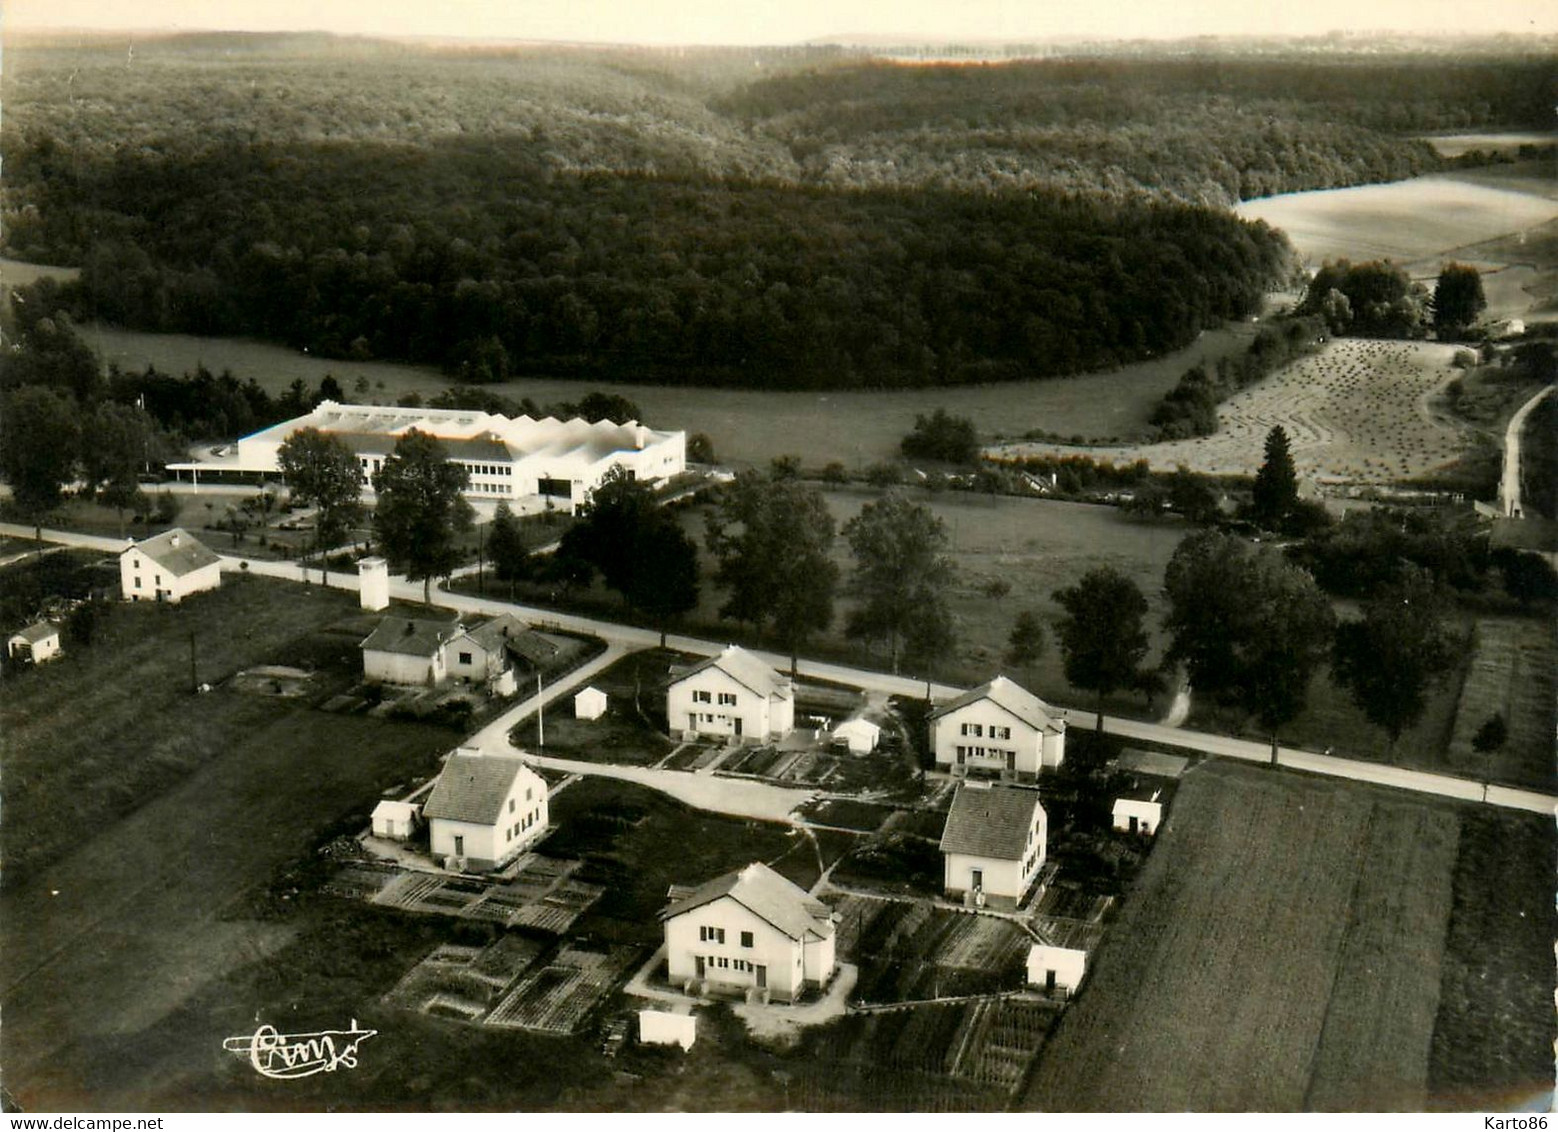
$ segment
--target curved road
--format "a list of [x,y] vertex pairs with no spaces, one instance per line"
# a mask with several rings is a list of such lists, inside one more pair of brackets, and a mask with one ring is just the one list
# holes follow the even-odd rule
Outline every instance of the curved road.
[[[1338,757],[1291,748],[1280,748],[1278,762],[1285,767],[1456,799],[1548,814],[1558,814],[1558,795],[1485,784],[1481,781]],[[619,655],[660,644],[657,631],[490,599],[435,590],[434,605],[456,611],[487,614],[510,612],[544,629],[552,627],[599,636]],[[1272,755],[1269,744],[1105,715],[1104,727],[1115,735],[1193,749],[1220,756],[1269,764]],[[962,693],[963,688],[845,666],[805,660],[799,663],[800,675],[842,683],[875,692],[946,699]],[[317,584],[317,570],[308,578],[296,563],[246,559],[224,554],[224,570],[238,571],[246,561],[250,574]],[[126,544],[119,540],[47,529],[41,532],[45,541],[117,553]],[[532,697],[472,738],[479,745],[497,743],[499,722],[504,745],[508,729],[536,707]],[[698,655],[717,655],[723,644],[671,634],[666,646]],[[391,597],[419,604],[422,586],[397,576],[390,580]],[[591,664],[545,692],[540,702],[547,702],[600,669]],[[1095,727],[1097,714],[1080,709],[1060,712],[1072,727]],[[679,785],[683,779],[704,777],[664,771],[653,775],[674,775],[656,788],[695,789],[698,798],[707,791]],[[331,574],[330,586],[352,592],[359,587],[356,574]],[[0,534],[30,539],[32,528],[0,523]],[[779,669],[788,668],[788,657],[760,651],[756,654]],[[752,806],[765,812],[782,799],[753,795]],[[598,774],[607,773],[599,763],[558,768]],[[690,794],[683,799],[695,805],[706,805]],[[1521,411],[1536,404],[1535,397]],[[803,796],[807,792],[783,791]]]
[[1520,474],[1520,438],[1525,420],[1533,409],[1558,386],[1550,385],[1537,393],[1520,407],[1509,421],[1505,435],[1502,476],[1499,491],[1500,509],[1506,517],[1523,517]]

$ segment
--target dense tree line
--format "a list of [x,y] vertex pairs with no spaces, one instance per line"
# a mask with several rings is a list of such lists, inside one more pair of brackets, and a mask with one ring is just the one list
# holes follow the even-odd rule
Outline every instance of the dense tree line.
[[220,156],[121,155],[61,185],[45,224],[67,241],[81,209],[107,199],[117,210],[95,212],[96,244],[72,249],[85,257],[77,301],[83,313],[146,329],[242,334],[285,342],[319,355],[435,362],[472,379],[540,371],[644,381],[716,382],[769,388],[953,383],[1062,374],[1121,364],[1185,345],[1201,329],[1254,310],[1262,290],[1288,267],[1288,248],[1279,233],[1211,210],[1160,202],[1123,203],[1045,193],[985,199],[931,191],[838,194],[763,186],[632,178],[539,178],[523,149],[494,142],[414,153],[382,148],[280,152],[259,147]]
[[1373,337],[1402,338],[1417,336],[1421,332],[1429,303],[1426,289],[1413,282],[1404,268],[1389,261],[1372,261],[1356,264],[1342,259],[1326,262],[1310,281],[1299,309],[1301,313],[1323,318],[1333,333]]

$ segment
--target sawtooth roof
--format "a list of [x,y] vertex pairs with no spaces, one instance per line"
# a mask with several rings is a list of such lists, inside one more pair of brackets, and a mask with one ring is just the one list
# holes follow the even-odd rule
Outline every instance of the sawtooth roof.
[[744,868],[709,881],[677,899],[678,888],[671,888],[672,902],[661,913],[662,921],[674,918],[728,896],[791,939],[826,938],[834,933],[831,909],[815,900],[805,891],[764,864],[755,861]]
[[1008,860],[1022,860],[1026,853],[1035,810],[1042,811],[1039,792],[1029,787],[994,785],[984,788],[962,784],[955,794],[940,843],[940,852]]
[[522,759],[453,754],[446,761],[437,783],[423,808],[423,816],[427,819],[437,818],[493,826],[503,815],[503,804],[520,774],[530,773]]
[[673,672],[672,684],[681,683],[711,668],[717,668],[757,694],[771,697],[792,695],[792,688],[789,680],[750,652],[736,645],[729,645],[720,653],[684,670]]
[[985,684],[964,693],[933,711],[930,718],[935,719],[987,699],[1008,711],[1019,719],[1038,730],[1059,731],[1060,727],[1047,705],[1035,695],[1004,676],[998,676]]
[[133,550],[141,553],[175,576],[183,576],[220,562],[220,556],[181,528],[173,528],[158,535],[139,542],[132,541],[126,552]]

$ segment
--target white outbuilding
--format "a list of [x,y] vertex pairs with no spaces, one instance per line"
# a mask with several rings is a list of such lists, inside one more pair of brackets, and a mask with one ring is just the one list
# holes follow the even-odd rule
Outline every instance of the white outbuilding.
[[696,1039],[696,1018],[691,1014],[681,1014],[649,1009],[639,1010],[639,1042],[648,1045],[678,1045],[685,1051],[692,1047]]
[[595,720],[600,718],[606,713],[608,705],[608,697],[606,693],[592,686],[584,689],[574,696],[574,708],[576,718],[582,720]]
[[7,652],[11,659],[40,665],[61,653],[59,627],[47,621],[39,621],[24,628],[8,638]]
[[853,718],[842,723],[832,731],[832,740],[836,743],[844,743],[852,754],[866,754],[876,749],[880,739],[880,726],[864,718]]
[[1115,800],[1112,813],[1113,830],[1148,836],[1155,834],[1161,822],[1162,811],[1161,790],[1156,787],[1138,787],[1121,794]]
[[1027,960],[1027,981],[1029,985],[1041,989],[1048,994],[1060,993],[1068,997],[1075,993],[1085,975],[1087,951],[1079,949],[1036,944],[1031,947]]
[[379,802],[372,814],[372,832],[374,836],[391,840],[404,841],[412,837],[420,823],[420,807],[413,803],[386,799]]

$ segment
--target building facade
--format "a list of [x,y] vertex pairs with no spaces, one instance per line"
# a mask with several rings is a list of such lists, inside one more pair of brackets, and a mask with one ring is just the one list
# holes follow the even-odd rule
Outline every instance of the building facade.
[[947,898],[974,905],[1010,909],[1020,906],[1037,878],[1047,854],[1047,817],[1036,789],[1024,786],[965,782],[957,788],[939,847],[944,859],[944,893]]
[[429,829],[431,854],[446,868],[479,872],[498,868],[535,844],[547,832],[549,817],[547,783],[520,759],[456,752],[448,757],[435,787],[421,810]]
[[931,742],[937,767],[955,774],[980,773],[1014,781],[1035,779],[1043,770],[1057,768],[1064,762],[1065,724],[1042,700],[1002,675],[936,709],[930,717]]
[[132,541],[120,555],[121,590],[125,600],[176,603],[193,594],[217,588],[221,584],[219,555],[181,528],[173,529],[139,542]]
[[790,681],[754,655],[736,646],[728,646],[723,652],[685,670],[673,673],[667,692],[667,716],[670,729],[688,738],[706,736],[743,742],[762,742],[787,736],[794,728],[794,691]]

